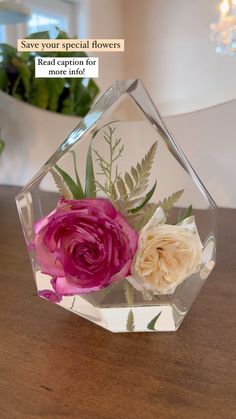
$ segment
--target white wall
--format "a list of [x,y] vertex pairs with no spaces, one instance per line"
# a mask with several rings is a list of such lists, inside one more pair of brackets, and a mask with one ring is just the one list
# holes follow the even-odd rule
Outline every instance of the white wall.
[[1,135],[5,142],[5,148],[3,153],[0,158],[0,184],[25,185],[36,173],[79,122],[81,118],[67,116],[48,111],[43,110],[15,99],[8,95],[0,91],[0,117]]
[[235,185],[236,177],[236,166],[235,162],[236,150],[236,127],[235,123],[236,117],[236,100],[200,111],[172,117],[165,118],[165,121],[175,138],[177,143],[181,146],[199,176],[219,206],[230,207],[236,207],[236,189]]
[[219,14],[217,8],[220,0],[123,0],[125,24],[126,49],[125,64],[125,74],[127,78],[140,77],[151,93],[154,100],[160,107],[163,114],[168,115],[188,112],[210,106],[230,100],[236,97],[236,85],[235,81],[236,67],[236,57],[221,56],[215,53],[214,45],[210,40],[210,23],[217,21]]
[[[77,23],[78,25],[77,32],[79,37],[84,38],[98,38],[102,39],[117,38],[124,38],[123,4],[122,0],[81,0],[76,3],[76,8],[78,15]],[[122,52],[118,53],[108,52],[110,53],[95,53],[99,58],[99,78],[97,81],[102,91],[106,90],[114,81],[125,78],[124,71],[124,56]]]

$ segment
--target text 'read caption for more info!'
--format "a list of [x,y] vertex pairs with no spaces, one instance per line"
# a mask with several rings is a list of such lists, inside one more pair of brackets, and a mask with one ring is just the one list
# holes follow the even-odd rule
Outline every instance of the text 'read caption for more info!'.
[[52,78],[56,77],[83,78],[99,78],[99,61],[98,57],[43,57],[35,57],[35,78]]

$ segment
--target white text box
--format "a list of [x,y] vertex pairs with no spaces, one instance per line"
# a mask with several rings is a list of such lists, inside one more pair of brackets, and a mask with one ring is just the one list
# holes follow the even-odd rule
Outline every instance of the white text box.
[[97,78],[99,74],[99,61],[98,57],[35,57],[35,78],[62,78],[66,77],[71,78]]

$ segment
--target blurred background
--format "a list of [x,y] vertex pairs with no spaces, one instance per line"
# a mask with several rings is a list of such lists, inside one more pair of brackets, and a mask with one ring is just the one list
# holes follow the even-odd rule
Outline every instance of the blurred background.
[[[0,1],[0,42],[16,47],[16,40],[36,32],[49,31],[51,37],[55,36],[55,26],[67,33],[69,37],[88,38],[125,38],[125,53],[102,53],[96,54],[100,59],[100,75],[96,82],[102,94],[116,79],[140,78],[148,90],[172,134],[187,156],[195,169],[219,206],[236,207],[236,167],[235,163],[236,145],[235,137],[236,111],[236,57],[233,52],[236,47],[236,0],[98,0],[26,0],[12,1]],[[53,108],[48,105],[39,107],[37,102],[38,96],[30,100],[19,96],[20,85],[12,91],[0,90],[0,118],[1,136],[6,146],[0,158],[0,183],[23,185],[31,178],[79,121],[85,110],[80,108],[75,112],[69,111],[68,100],[65,107]],[[84,80],[88,99],[87,108],[98,93],[94,85],[87,86]],[[27,88],[27,80],[22,76],[22,86]],[[19,62],[13,60],[14,65],[20,72]],[[0,72],[0,87],[2,85],[3,76]],[[6,51],[0,59],[6,61]],[[12,56],[13,52],[8,50],[7,54]]]

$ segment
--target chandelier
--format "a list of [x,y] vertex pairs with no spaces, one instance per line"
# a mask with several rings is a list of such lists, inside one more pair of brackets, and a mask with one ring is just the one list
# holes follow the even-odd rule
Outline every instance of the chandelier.
[[220,18],[218,22],[211,24],[211,40],[216,41],[216,49],[215,47],[216,52],[225,55],[236,55],[236,0],[223,0],[220,4],[219,8],[220,10]]

